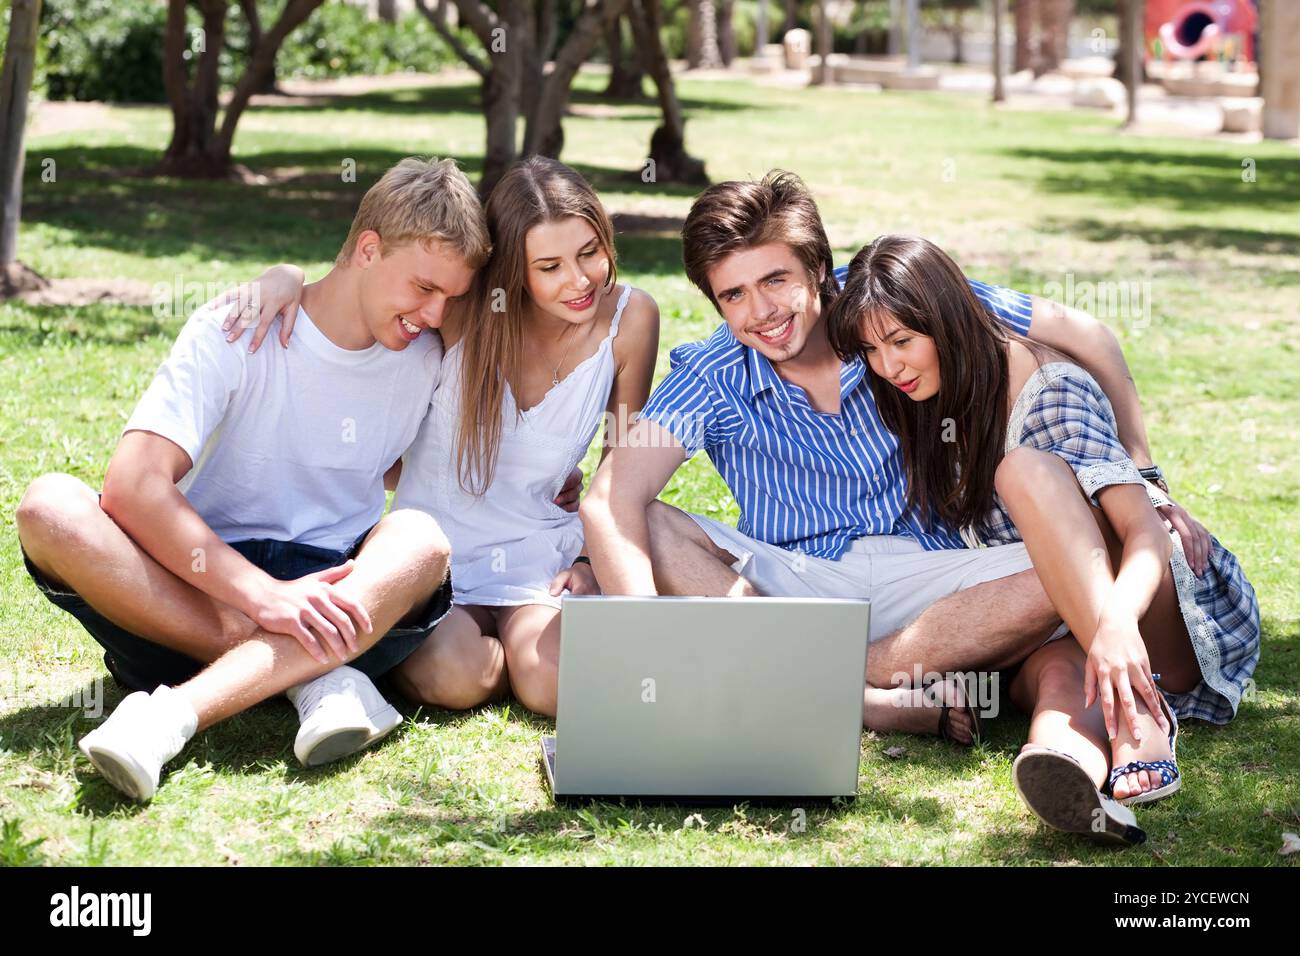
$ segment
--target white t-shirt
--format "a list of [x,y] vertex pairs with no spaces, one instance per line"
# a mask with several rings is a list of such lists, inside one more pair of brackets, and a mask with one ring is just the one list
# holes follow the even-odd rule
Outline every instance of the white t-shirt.
[[347,350],[331,342],[300,307],[289,348],[281,347],[273,330],[256,354],[248,354],[249,330],[239,342],[227,343],[220,322],[225,309],[210,308],[192,314],[124,429],[158,433],[184,449],[195,466],[177,485],[192,506],[223,541],[269,538],[343,551],[382,516],[385,504],[383,475],[411,443],[430,405],[440,371],[442,346],[438,335],[424,334],[401,351],[392,351],[377,342],[365,350]]

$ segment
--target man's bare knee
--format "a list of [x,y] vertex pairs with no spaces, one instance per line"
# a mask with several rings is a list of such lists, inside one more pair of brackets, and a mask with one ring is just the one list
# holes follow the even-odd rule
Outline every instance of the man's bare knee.
[[657,561],[680,550],[684,541],[693,544],[729,566],[736,561],[735,556],[717,546],[697,522],[680,509],[656,499],[647,505],[646,514],[649,531],[652,557]]
[[451,550],[451,545],[436,519],[425,512],[414,509],[400,509],[384,515],[364,544],[382,540],[386,552],[397,552],[404,572],[414,576],[423,589],[433,591],[439,587],[446,576]]
[[82,481],[66,474],[51,473],[39,477],[30,484],[18,506],[15,519],[22,547],[32,561],[46,570],[45,563],[50,555],[78,540],[91,520],[103,517],[94,492]]

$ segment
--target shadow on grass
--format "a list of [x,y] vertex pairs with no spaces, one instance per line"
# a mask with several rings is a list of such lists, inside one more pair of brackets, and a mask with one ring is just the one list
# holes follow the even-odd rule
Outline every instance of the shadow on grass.
[[[1199,250],[1216,251],[1226,249],[1261,255],[1300,255],[1300,234],[1278,232],[1264,229],[1256,230],[1215,226],[1150,226],[1140,222],[1104,221],[1093,219],[1067,219],[1055,218],[1046,220],[1037,228],[1044,232],[1051,232],[1099,243],[1107,243],[1122,240],[1139,240],[1154,248],[1166,248],[1172,245],[1185,245]],[[1279,272],[1267,284],[1288,285],[1300,283],[1300,276],[1291,271]]]
[[[253,111],[282,112],[367,112],[390,115],[423,117],[432,122],[442,115],[482,116],[481,89],[477,83],[432,86],[412,86],[354,94],[311,96],[307,102],[278,101],[258,104]],[[607,98],[595,91],[575,88],[570,93],[570,103],[586,106],[598,105],[609,108],[608,114],[600,116],[600,120],[661,122],[662,114],[653,99],[631,100]],[[746,102],[691,96],[679,97],[680,106],[688,115],[693,112],[727,112],[764,110],[769,107]]]
[[[1267,212],[1291,207],[1300,210],[1300,159],[1271,157],[1258,160],[1255,182],[1243,182],[1243,153],[1228,153],[1217,148],[1194,152],[1183,152],[1114,148],[1073,148],[1023,147],[1001,150],[1002,156],[1051,164],[1040,176],[1038,186],[1046,192],[1075,194],[1094,193],[1110,201],[1123,200],[1137,204],[1161,203],[1189,212],[1212,211],[1226,205],[1251,207]],[[1251,148],[1243,145],[1241,149],[1247,155]]]
[[73,308],[67,306],[33,305],[12,301],[0,310],[0,341],[13,348],[56,348],[63,345],[88,344],[134,347],[151,338],[172,339],[177,333],[182,320],[172,318],[158,319],[149,307],[96,303]]
[[[1048,830],[1016,803],[1021,830],[1000,826],[970,833],[954,799],[920,790],[899,793],[894,767],[920,780],[981,777],[978,800],[1006,783],[986,766],[990,756],[1009,763],[1026,737],[1027,718],[1011,709],[986,722],[985,744],[968,750],[930,739],[895,735],[864,738],[858,799],[803,808],[742,802],[725,806],[596,801],[544,806],[497,815],[482,802],[483,794],[449,779],[422,780],[418,768],[402,768],[373,782],[411,799],[368,823],[366,831],[325,848],[292,848],[280,856],[281,862],[319,865],[422,861],[429,852],[470,856],[469,862],[491,862],[516,856],[578,851],[593,845],[633,851],[639,838],[696,826],[777,847],[838,846],[840,825],[853,821],[872,826],[903,824],[923,828],[929,835],[965,833],[962,854],[995,863],[1167,864],[1218,865],[1275,861],[1281,830],[1300,821],[1300,733],[1292,719],[1300,713],[1293,691],[1300,683],[1300,635],[1294,622],[1267,618],[1263,658],[1256,676],[1258,695],[1244,703],[1237,719],[1228,728],[1187,721],[1179,737],[1179,754],[1186,784],[1176,798],[1136,809],[1149,843],[1124,850]],[[268,775],[277,782],[310,784],[351,768],[361,755],[318,768],[300,768],[291,751],[297,723],[293,708],[279,699],[263,703],[195,737],[171,772],[206,766],[223,775]],[[121,796],[87,765],[75,742],[99,722],[61,701],[49,698],[0,718],[0,738],[34,770],[64,774],[71,770],[79,784],[74,813],[96,816],[135,815],[141,807]],[[487,708],[457,713],[414,707],[383,687],[408,718],[438,728],[480,719]],[[499,718],[532,736],[553,732],[554,722],[512,704]],[[73,701],[102,702],[104,715],[120,703],[123,692],[105,677],[101,689],[92,681],[71,695]],[[416,726],[407,719],[380,748],[391,745]],[[905,750],[897,763],[883,755],[897,745]],[[542,779],[540,761],[531,768]]]
[[[399,150],[346,148],[245,153],[236,158],[255,169],[271,173],[267,184],[253,185],[221,181],[184,181],[140,175],[140,171],[156,159],[156,153],[135,146],[57,148],[46,152],[65,172],[56,189],[40,185],[37,165],[30,165],[23,215],[26,224],[42,224],[65,232],[67,245],[126,253],[150,259],[184,256],[221,261],[320,261],[334,258],[366,187],[407,154]],[[625,216],[623,232],[646,232],[642,259],[632,247],[628,267],[639,272],[680,272],[680,223],[671,218]],[[576,168],[601,192],[653,192],[655,197],[695,197],[697,187],[641,181],[639,171],[577,163]],[[342,157],[356,161],[358,182],[343,183],[340,172]],[[468,173],[475,176],[480,162],[476,156],[463,163]],[[170,281],[174,277],[160,273],[157,281]],[[620,235],[620,252],[628,253]]]

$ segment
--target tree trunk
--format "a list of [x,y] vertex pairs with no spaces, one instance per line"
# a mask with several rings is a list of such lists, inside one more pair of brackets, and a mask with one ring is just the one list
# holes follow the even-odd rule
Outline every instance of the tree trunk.
[[[263,32],[256,0],[239,0],[239,6],[247,21],[249,33],[249,58],[253,57],[263,40]],[[278,92],[276,74],[273,66],[268,77],[256,92],[270,94]]]
[[953,62],[957,64],[965,63],[964,52],[964,9],[958,8],[954,10],[954,18],[951,33],[953,44]]
[[398,18],[396,0],[376,0],[374,10],[375,16],[378,20],[389,23],[396,23]]
[[813,77],[814,85],[830,85],[833,81],[833,75],[829,62],[829,57],[831,50],[831,29],[826,0],[817,0],[816,17],[816,44],[819,61],[818,67]]
[[643,87],[644,71],[641,61],[641,51],[634,45],[630,50],[624,42],[623,26],[626,16],[614,21],[606,27],[605,36],[611,70],[609,82],[602,95],[607,98],[624,100],[645,98]]
[[908,69],[914,71],[920,68],[922,60],[921,55],[922,33],[920,10],[920,0],[907,0],[908,28]]
[[993,86],[992,99],[994,103],[1004,102],[1006,98],[1004,82],[1004,55],[1003,50],[1005,26],[1005,17],[1004,0],[992,0],[993,6],[993,48],[992,52],[993,80]]
[[1037,57],[1037,44],[1035,35],[1035,28],[1038,18],[1038,0],[1012,0],[1012,10],[1014,19],[1015,37],[1013,72],[1035,69]]
[[[170,0],[164,38],[164,82],[173,118],[173,134],[165,154],[154,169],[155,174],[194,178],[223,178],[236,174],[231,152],[235,131],[252,95],[273,78],[275,58],[286,37],[325,0],[288,0],[273,27],[263,35],[234,89],[218,130],[219,62],[225,39],[225,21],[229,6],[228,0],[197,0],[204,24],[198,36],[186,33],[186,0]],[[198,60],[192,79],[187,64],[186,51]]]
[[798,6],[798,0],[785,0],[784,9],[784,20],[781,33],[781,37],[779,39],[783,41],[785,34],[797,26]]
[[761,64],[767,62],[767,54],[766,47],[769,41],[768,16],[768,8],[766,0],[760,0],[756,8],[755,31],[755,45],[753,53],[754,60]]
[[[532,15],[525,9],[516,9],[512,16],[518,18],[520,25],[514,30],[515,42],[521,43],[523,51],[522,110],[527,124],[534,121],[540,106],[546,67],[554,53],[554,48],[558,35],[558,19],[556,11],[556,0],[541,0],[536,5],[536,14]],[[523,7],[534,6],[530,0],[522,0]]]
[[689,69],[715,69],[721,66],[721,57],[718,46],[717,23],[717,15],[714,0],[690,0],[690,14],[688,34],[687,63]]
[[[204,23],[201,32],[192,36],[186,29],[187,0],[169,0],[164,39],[163,79],[173,119],[172,136],[164,155],[153,171],[158,174],[192,178],[223,178],[234,172],[228,153],[223,154],[216,130],[219,84],[218,66],[224,39],[224,28],[228,5],[227,0],[196,0]],[[192,80],[187,64],[186,52],[197,59]]]
[[17,242],[25,161],[25,130],[38,36],[41,0],[13,0],[2,69],[0,73],[0,298],[6,298],[28,289],[41,287],[46,281],[17,261]]
[[289,0],[271,30],[263,35],[262,40],[232,93],[223,118],[220,134],[220,145],[228,161],[237,125],[254,92],[264,87],[268,80],[273,80],[275,61],[279,50],[290,33],[301,25],[325,0]]
[[[522,42],[510,42],[511,24],[521,24],[522,6],[517,0],[503,0],[499,7],[507,31],[504,49],[490,53],[491,69],[483,84],[483,105],[486,121],[486,148],[479,188],[480,197],[486,199],[498,181],[518,157],[518,119],[524,112],[523,88],[528,54]],[[490,36],[487,48],[492,51]],[[527,28],[519,27],[526,34]],[[515,40],[522,39],[516,33]]]
[[723,66],[730,67],[738,55],[738,49],[734,21],[734,14],[735,0],[717,0],[716,6],[717,22],[717,40],[720,59]]
[[1047,72],[1058,70],[1068,57],[1068,47],[1069,29],[1074,11],[1074,0],[1039,0],[1040,22],[1041,31],[1040,62],[1035,72],[1040,75]]
[[659,0],[634,0],[631,16],[637,45],[646,52],[647,68],[655,82],[663,117],[663,124],[656,128],[651,137],[649,158],[653,166],[653,181],[707,185],[709,181],[702,161],[689,155],[684,146],[684,118],[676,95],[667,54],[661,41],[662,12]]
[[608,22],[618,20],[629,0],[587,0],[563,47],[557,53],[552,71],[544,79],[535,117],[530,118],[525,131],[524,156],[538,154],[558,159],[564,143],[562,121],[568,102],[574,77],[583,63],[589,58]]
[[[536,21],[525,0],[501,0],[495,11],[478,0],[454,0],[460,22],[472,31],[486,52],[485,58],[470,50],[447,22],[448,0],[436,0],[436,7],[430,8],[428,0],[415,0],[415,6],[462,60],[481,77],[481,106],[485,119],[485,148],[478,192],[484,200],[518,156],[518,121],[524,110],[525,66],[536,54],[534,40]],[[534,60],[533,65],[540,75],[541,65]],[[533,103],[539,94],[533,91]]]
[[1120,13],[1121,17],[1120,52],[1124,69],[1123,81],[1126,87],[1126,117],[1123,128],[1130,128],[1138,122],[1138,95],[1143,78],[1143,63],[1145,46],[1144,31],[1144,0],[1121,0]]
[[1261,11],[1260,48],[1257,54],[1261,64],[1261,94],[1263,98],[1262,135],[1270,139],[1292,139],[1300,136],[1300,6],[1284,0],[1264,0]]

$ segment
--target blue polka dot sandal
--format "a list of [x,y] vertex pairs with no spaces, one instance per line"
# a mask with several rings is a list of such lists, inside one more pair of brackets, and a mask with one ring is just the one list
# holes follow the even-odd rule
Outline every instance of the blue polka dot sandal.
[[1149,790],[1137,793],[1125,798],[1116,798],[1118,803],[1128,806],[1152,802],[1171,795],[1181,789],[1181,777],[1176,760],[1176,742],[1178,731],[1177,719],[1162,696],[1161,702],[1171,728],[1169,739],[1171,758],[1166,760],[1147,761],[1137,760],[1111,770],[1104,790],[1108,795],[1112,794],[1115,782],[1127,774],[1143,771],[1158,774],[1160,785]]

